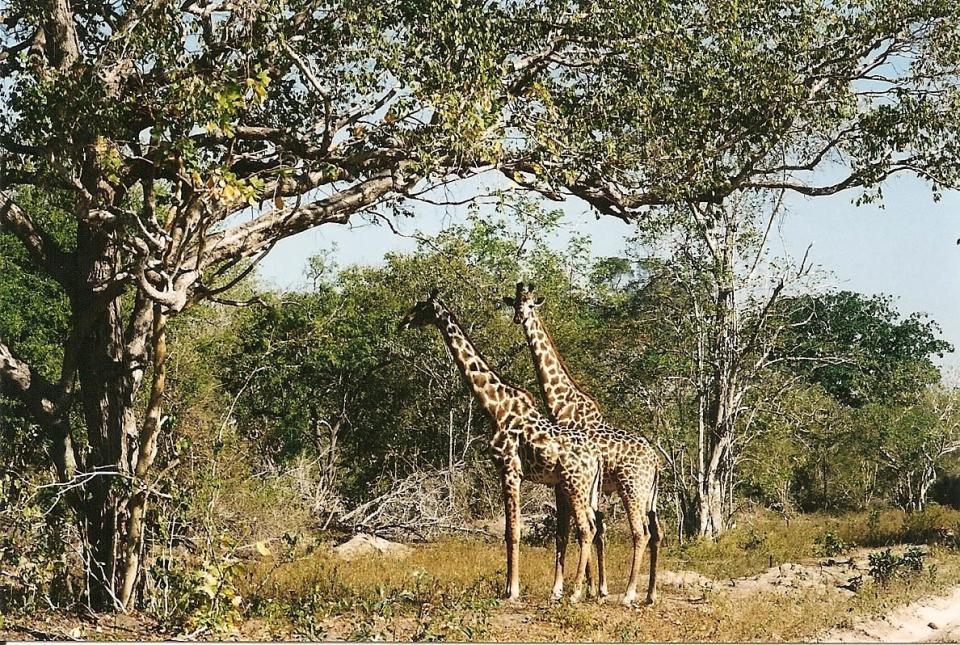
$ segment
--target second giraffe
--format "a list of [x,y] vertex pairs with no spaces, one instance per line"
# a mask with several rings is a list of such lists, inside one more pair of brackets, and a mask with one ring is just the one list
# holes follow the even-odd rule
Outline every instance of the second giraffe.
[[[643,437],[612,426],[605,422],[596,401],[579,387],[570,374],[537,312],[537,308],[545,300],[534,296],[532,284],[528,287],[518,281],[514,297],[505,297],[503,302],[514,309],[514,322],[523,325],[541,388],[551,420],[561,425],[572,424],[584,429],[592,449],[600,454],[603,466],[602,492],[618,492],[624,505],[633,538],[633,560],[623,603],[632,604],[636,597],[639,568],[645,547],[649,544],[650,554],[649,580],[646,601],[650,605],[656,600],[656,571],[661,532],[656,510],[656,499],[659,459],[653,448]],[[557,499],[557,566],[554,596],[562,594],[563,551],[567,545],[570,519],[569,509],[558,494]],[[604,569],[603,527],[597,534],[597,566],[600,598],[608,594]]]

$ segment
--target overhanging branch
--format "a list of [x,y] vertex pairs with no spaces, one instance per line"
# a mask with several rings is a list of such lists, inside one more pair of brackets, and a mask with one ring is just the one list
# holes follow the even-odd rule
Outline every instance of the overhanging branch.
[[253,255],[279,240],[323,224],[348,222],[351,215],[362,209],[373,205],[390,193],[401,193],[409,189],[419,180],[419,176],[402,177],[394,170],[384,170],[371,177],[335,194],[307,205],[276,209],[251,221],[231,228],[211,236],[207,245],[210,251],[197,260],[196,267],[202,269],[233,257]]

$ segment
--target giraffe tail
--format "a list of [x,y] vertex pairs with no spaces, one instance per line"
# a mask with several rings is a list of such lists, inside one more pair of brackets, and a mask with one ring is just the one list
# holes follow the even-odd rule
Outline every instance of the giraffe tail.
[[593,481],[591,487],[590,506],[595,512],[599,507],[599,500],[602,481],[603,466],[600,462],[594,475]]
[[650,502],[648,513],[656,514],[657,506],[659,483],[659,469],[655,469],[651,493],[649,498]]
[[597,532],[597,539],[601,539],[604,530],[603,521],[603,513],[599,510],[603,476],[603,464],[602,459],[598,464],[594,477],[591,488],[590,507],[593,512],[594,519]]
[[651,493],[649,499],[650,501],[647,513],[648,521],[648,526],[651,536],[651,550],[655,549],[654,545],[658,545],[662,537],[657,511],[657,506],[659,474],[659,468],[654,473]]

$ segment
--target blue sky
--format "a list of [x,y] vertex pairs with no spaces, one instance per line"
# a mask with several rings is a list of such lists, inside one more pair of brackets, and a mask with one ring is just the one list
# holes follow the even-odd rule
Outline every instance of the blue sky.
[[[867,293],[886,293],[895,297],[897,308],[904,314],[917,311],[929,314],[941,325],[944,338],[960,348],[960,221],[960,193],[946,193],[941,201],[935,203],[927,186],[915,178],[898,177],[885,184],[883,205],[854,206],[855,192],[820,198],[789,197],[787,214],[780,229],[784,249],[795,258],[801,257],[809,244],[813,243],[809,258],[828,274],[826,280],[829,286]],[[336,249],[332,255],[340,266],[356,263],[380,263],[386,251],[412,249],[415,241],[395,235],[386,227],[362,222],[349,226],[328,226],[308,231],[280,243],[261,265],[261,275],[280,288],[302,287],[307,258],[323,250]],[[620,249],[631,227],[609,216],[597,220],[585,204],[573,201],[560,205],[566,213],[557,242],[562,244],[572,231],[591,235],[594,255],[612,255]],[[414,218],[400,221],[399,228],[404,234],[436,232],[462,218],[462,209],[422,204]],[[953,353],[940,362],[952,372],[960,367],[960,353]],[[457,194],[478,186],[458,187]]]

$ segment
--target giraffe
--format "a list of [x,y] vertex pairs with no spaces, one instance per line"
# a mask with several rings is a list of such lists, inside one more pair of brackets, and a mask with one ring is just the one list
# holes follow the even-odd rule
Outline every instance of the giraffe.
[[425,300],[417,302],[401,321],[400,329],[436,325],[473,394],[493,423],[494,431],[491,439],[492,457],[501,480],[505,511],[505,538],[507,558],[507,575],[504,595],[511,600],[517,600],[520,592],[518,563],[519,555],[519,499],[521,481],[525,479],[538,483],[554,486],[562,490],[579,532],[580,556],[571,601],[580,600],[592,541],[596,531],[595,520],[601,476],[599,455],[587,444],[585,432],[574,424],[561,427],[551,422],[537,410],[532,396],[526,391],[508,383],[493,370],[475,347],[454,315],[440,299],[435,289]]
[[[505,297],[503,302],[514,309],[514,322],[523,325],[536,369],[537,377],[552,421],[561,425],[572,423],[586,430],[589,444],[601,455],[603,471],[602,492],[618,491],[625,508],[633,539],[633,556],[630,575],[622,603],[629,605],[635,601],[638,575],[645,547],[650,544],[650,567],[646,604],[653,604],[656,599],[656,570],[661,533],[656,511],[656,501],[659,459],[655,451],[643,437],[612,426],[606,423],[595,399],[578,386],[558,352],[537,311],[545,299],[533,295],[533,284],[526,289],[523,282],[517,282],[515,297]],[[601,598],[608,595],[604,567],[604,532],[602,518],[598,511],[597,552],[598,594]],[[565,549],[568,541],[569,511],[557,496],[557,551]],[[554,590],[555,595],[562,592],[562,575],[563,557],[557,556],[559,588]]]

